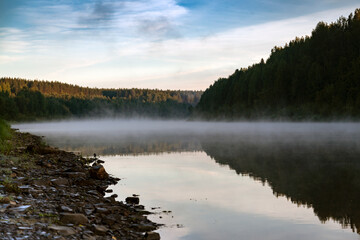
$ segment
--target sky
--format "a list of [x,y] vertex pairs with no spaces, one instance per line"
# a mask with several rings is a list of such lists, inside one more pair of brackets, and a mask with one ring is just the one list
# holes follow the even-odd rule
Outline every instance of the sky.
[[271,50],[274,46],[283,46],[292,39],[310,34],[319,21],[334,22],[341,16],[347,16],[360,6],[360,0],[170,0],[52,0],[0,0],[0,77],[15,77],[63,82],[83,86],[102,88],[144,88],[198,90],[204,90],[220,77],[227,77],[237,69],[247,67],[269,57]]

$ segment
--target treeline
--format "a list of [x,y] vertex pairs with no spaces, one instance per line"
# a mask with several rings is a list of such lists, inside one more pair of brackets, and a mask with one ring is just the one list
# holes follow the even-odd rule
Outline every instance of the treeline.
[[38,81],[32,81],[23,79],[11,78],[0,78],[0,118],[8,120],[26,120],[71,117],[80,117],[89,116],[104,117],[108,116],[127,117],[148,117],[171,118],[184,118],[190,115],[194,106],[198,103],[202,93],[201,91],[181,91],[138,89],[106,89],[86,88],[58,82]]
[[281,118],[300,119],[313,119],[360,118],[360,8],[347,18],[341,17],[338,21],[330,24],[320,22],[313,31],[311,37],[297,38],[283,47],[274,47],[269,58],[246,69],[236,70],[230,77],[219,79],[204,92],[196,109],[201,116],[211,118],[218,118],[222,117],[231,119],[250,118],[268,118],[277,119]]

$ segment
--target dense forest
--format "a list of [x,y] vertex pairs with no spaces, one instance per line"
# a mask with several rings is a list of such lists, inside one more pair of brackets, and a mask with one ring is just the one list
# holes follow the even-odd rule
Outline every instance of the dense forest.
[[237,70],[227,78],[220,78],[204,92],[195,111],[201,116],[209,118],[254,119],[258,118],[279,119],[284,118],[297,120],[302,119],[314,120],[321,119],[338,119],[343,118],[360,119],[360,9],[357,10],[347,18],[342,17],[336,22],[329,24],[322,22],[318,23],[311,36],[297,38],[283,47],[274,47],[269,58],[246,69]]
[[201,91],[181,91],[138,89],[108,89],[86,88],[58,82],[39,81],[35,81],[13,78],[0,78],[0,118],[8,120],[22,120],[43,119],[69,117],[80,117],[91,116],[102,117],[106,116],[127,117],[148,117],[171,118],[184,118],[190,115],[194,106],[198,103],[202,93]]

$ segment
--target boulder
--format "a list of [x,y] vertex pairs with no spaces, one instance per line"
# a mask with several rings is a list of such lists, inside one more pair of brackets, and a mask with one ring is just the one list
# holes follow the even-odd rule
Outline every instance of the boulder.
[[89,170],[90,176],[95,179],[103,180],[108,178],[109,176],[107,172],[106,172],[104,167],[101,165],[94,165],[96,166],[92,166]]
[[146,232],[145,237],[146,240],[160,240],[160,234],[155,232]]
[[125,199],[126,203],[131,204],[139,204],[139,197],[128,197]]

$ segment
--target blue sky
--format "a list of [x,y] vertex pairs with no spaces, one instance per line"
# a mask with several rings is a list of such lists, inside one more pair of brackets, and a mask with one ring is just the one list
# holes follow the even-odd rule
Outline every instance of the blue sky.
[[298,36],[309,35],[319,21],[332,22],[342,15],[347,16],[360,5],[358,0],[218,0],[211,1],[199,0],[123,0],[119,1],[109,0],[58,0],[54,1],[40,0],[0,0],[0,76],[17,77],[32,79],[54,80],[83,86],[117,88],[127,88],[190,89],[204,90],[218,78],[228,76],[237,68],[246,67],[267,58],[274,45],[281,46]]

